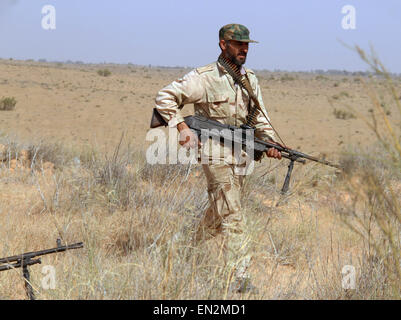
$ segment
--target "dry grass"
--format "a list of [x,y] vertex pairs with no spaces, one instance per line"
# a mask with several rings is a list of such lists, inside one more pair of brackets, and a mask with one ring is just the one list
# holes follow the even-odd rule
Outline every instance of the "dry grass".
[[[400,236],[401,226],[401,205],[399,196],[401,192],[401,126],[388,118],[388,114],[383,107],[383,103],[370,83],[362,82],[372,102],[371,119],[362,117],[366,124],[377,137],[376,147],[366,151],[353,152],[344,159],[345,170],[343,178],[344,186],[348,191],[350,196],[343,207],[337,208],[343,219],[353,232],[360,235],[364,243],[363,249],[364,253],[363,269],[366,278],[362,286],[370,290],[374,298],[386,297],[399,299],[401,295],[401,240]],[[392,102],[401,117],[401,105],[398,99],[393,79],[389,75],[374,53],[370,56],[356,46],[357,53],[372,69],[379,76],[386,80],[385,85],[392,97]]]
[[[258,166],[255,173],[246,180],[242,199],[254,256],[251,270],[260,291],[257,295],[238,295],[228,292],[229,273],[222,259],[222,240],[220,236],[197,246],[193,245],[193,232],[207,202],[206,185],[200,167],[169,165],[148,165],[143,156],[145,152],[120,143],[111,155],[102,155],[94,150],[66,150],[53,146],[30,147],[31,163],[43,163],[52,159],[58,164],[50,171],[34,164],[27,171],[21,167],[11,170],[6,160],[1,171],[0,184],[2,189],[1,204],[1,256],[53,247],[58,237],[65,243],[83,241],[86,248],[43,258],[43,265],[52,264],[57,270],[57,285],[55,290],[44,290],[41,286],[41,266],[31,266],[33,286],[38,299],[292,299],[338,299],[349,297],[341,287],[341,269],[343,265],[356,262],[363,257],[358,246],[363,244],[360,238],[349,231],[332,214],[329,188],[334,183],[335,176],[331,169],[314,165],[297,168],[290,194],[283,198],[279,192],[286,164],[273,162],[270,170],[276,173],[266,174],[266,164]],[[24,299],[23,281],[19,269],[0,273],[0,294],[1,298]],[[5,143],[7,153],[14,159],[27,145]]]
[[[58,237],[65,243],[84,241],[84,249],[43,257],[43,265],[53,265],[56,269],[56,290],[46,290],[41,287],[41,265],[30,267],[33,288],[38,299],[388,299],[399,298],[400,292],[400,179],[401,156],[399,124],[390,122],[373,89],[365,84],[374,106],[368,120],[365,113],[349,110],[360,119],[364,119],[378,139],[367,149],[350,147],[339,159],[345,169],[340,173],[318,164],[296,165],[290,191],[285,197],[280,194],[287,163],[266,160],[257,165],[254,173],[246,178],[242,198],[253,255],[251,274],[259,290],[257,294],[238,295],[229,292],[229,272],[222,259],[223,237],[218,237],[195,246],[193,239],[194,231],[207,202],[206,183],[200,166],[168,165],[150,165],[146,163],[144,149],[126,144],[123,136],[111,154],[100,152],[93,144],[80,148],[42,142],[21,142],[6,136],[1,137],[0,200],[0,257],[53,247]],[[0,299],[26,299],[20,269],[0,273]],[[356,289],[342,289],[342,272],[344,265],[353,265],[356,271]],[[395,94],[390,78],[384,73],[390,92]],[[400,103],[397,97],[394,102],[401,115]],[[374,61],[372,65],[380,70],[380,65]],[[391,121],[398,121],[393,112]]]

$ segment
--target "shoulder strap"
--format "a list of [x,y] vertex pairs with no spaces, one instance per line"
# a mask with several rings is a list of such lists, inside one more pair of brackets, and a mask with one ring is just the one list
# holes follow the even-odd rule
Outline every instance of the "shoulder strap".
[[205,73],[203,72],[213,71],[213,70],[215,67],[215,63],[210,63],[212,64],[204,65],[206,66],[196,68],[196,69],[199,74]]

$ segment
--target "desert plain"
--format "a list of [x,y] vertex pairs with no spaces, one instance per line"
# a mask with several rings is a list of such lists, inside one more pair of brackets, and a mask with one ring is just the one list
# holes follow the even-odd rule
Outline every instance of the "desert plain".
[[[161,88],[190,71],[190,68],[172,68],[126,65],[96,65],[48,63],[2,60],[0,78],[1,96],[11,96],[16,98],[18,107],[12,112],[3,112],[1,119],[1,131],[13,134],[22,139],[45,139],[51,141],[60,141],[65,144],[98,144],[99,146],[112,145],[118,142],[123,132],[132,143],[143,144],[147,133],[156,94]],[[371,102],[358,77],[350,75],[321,75],[310,73],[269,72],[256,70],[263,96],[264,103],[274,125],[286,143],[294,148],[298,148],[308,153],[336,153],[345,145],[358,145],[368,143],[373,135],[360,120],[352,118],[345,121],[334,114],[336,110],[348,112],[348,105],[367,115]],[[106,69],[110,70],[110,76],[100,76],[96,71]],[[189,115],[194,109],[189,105],[183,109],[185,115]]]
[[[0,61],[0,97],[14,97],[16,102],[14,110],[0,111],[0,128],[3,157],[0,172],[0,257],[53,247],[58,237],[65,243],[84,241],[84,249],[43,258],[43,264],[55,266],[57,275],[55,287],[50,290],[44,283],[40,265],[31,267],[33,288],[37,299],[361,299],[390,298],[393,291],[386,269],[371,240],[372,234],[381,239],[380,223],[366,234],[352,231],[355,211],[362,222],[369,220],[368,206],[351,191],[365,186],[361,177],[344,177],[335,169],[316,164],[296,165],[290,193],[284,196],[279,193],[287,165],[285,161],[263,159],[246,183],[243,199],[244,213],[247,217],[254,258],[251,271],[259,292],[240,295],[229,291],[230,275],[221,256],[223,236],[197,246],[190,243],[193,229],[207,202],[206,183],[200,166],[161,165],[151,166],[143,158],[149,142],[145,139],[158,90],[191,70],[190,68],[105,64],[76,64],[6,60]],[[287,145],[302,152],[339,162],[348,156],[366,155],[378,160],[385,154],[374,132],[364,121],[376,111],[370,93],[374,92],[384,112],[397,129],[400,125],[401,118],[385,79],[351,74],[325,74],[255,70],[263,95],[264,102],[273,124]],[[0,273],[0,299],[26,299],[21,271],[15,269]],[[356,289],[344,285],[343,266],[354,266],[356,271]],[[386,171],[393,193],[400,195],[401,187],[398,173]],[[401,99],[401,79],[395,78],[392,83]],[[193,112],[193,107],[189,105],[182,110],[186,116]],[[349,170],[358,169],[355,160]],[[98,70],[109,70],[107,77]]]

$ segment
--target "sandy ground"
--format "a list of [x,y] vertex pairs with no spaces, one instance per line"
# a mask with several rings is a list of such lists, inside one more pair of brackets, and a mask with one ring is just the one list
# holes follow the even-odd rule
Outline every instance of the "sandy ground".
[[[42,139],[62,142],[68,144],[95,144],[99,146],[115,146],[124,131],[126,139],[136,144],[143,144],[147,133],[155,97],[159,89],[191,70],[189,69],[151,67],[128,65],[73,65],[27,61],[0,60],[0,97],[15,97],[17,101],[15,110],[0,112],[0,131],[22,140]],[[334,109],[347,110],[347,104],[365,114],[373,107],[361,83],[350,76],[318,76],[314,74],[292,73],[288,74],[257,71],[263,94],[264,102],[274,125],[287,145],[315,155],[322,153],[333,154],[347,144],[367,144],[371,141],[372,135],[360,119],[339,119],[333,114]],[[98,69],[107,69],[111,70],[111,76],[104,77],[97,74]],[[193,107],[189,105],[184,108],[184,114],[191,114]]]

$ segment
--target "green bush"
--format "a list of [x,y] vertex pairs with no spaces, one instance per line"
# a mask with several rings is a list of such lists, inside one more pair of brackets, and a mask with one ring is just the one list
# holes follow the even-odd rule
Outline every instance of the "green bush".
[[341,119],[346,120],[356,118],[354,114],[348,111],[336,109],[334,109],[333,114],[335,115],[336,119]]
[[5,97],[0,100],[0,110],[5,111],[12,110],[14,109],[17,102],[15,98],[13,97]]
[[111,75],[111,71],[107,69],[101,69],[96,72],[101,76],[102,76],[106,77]]

